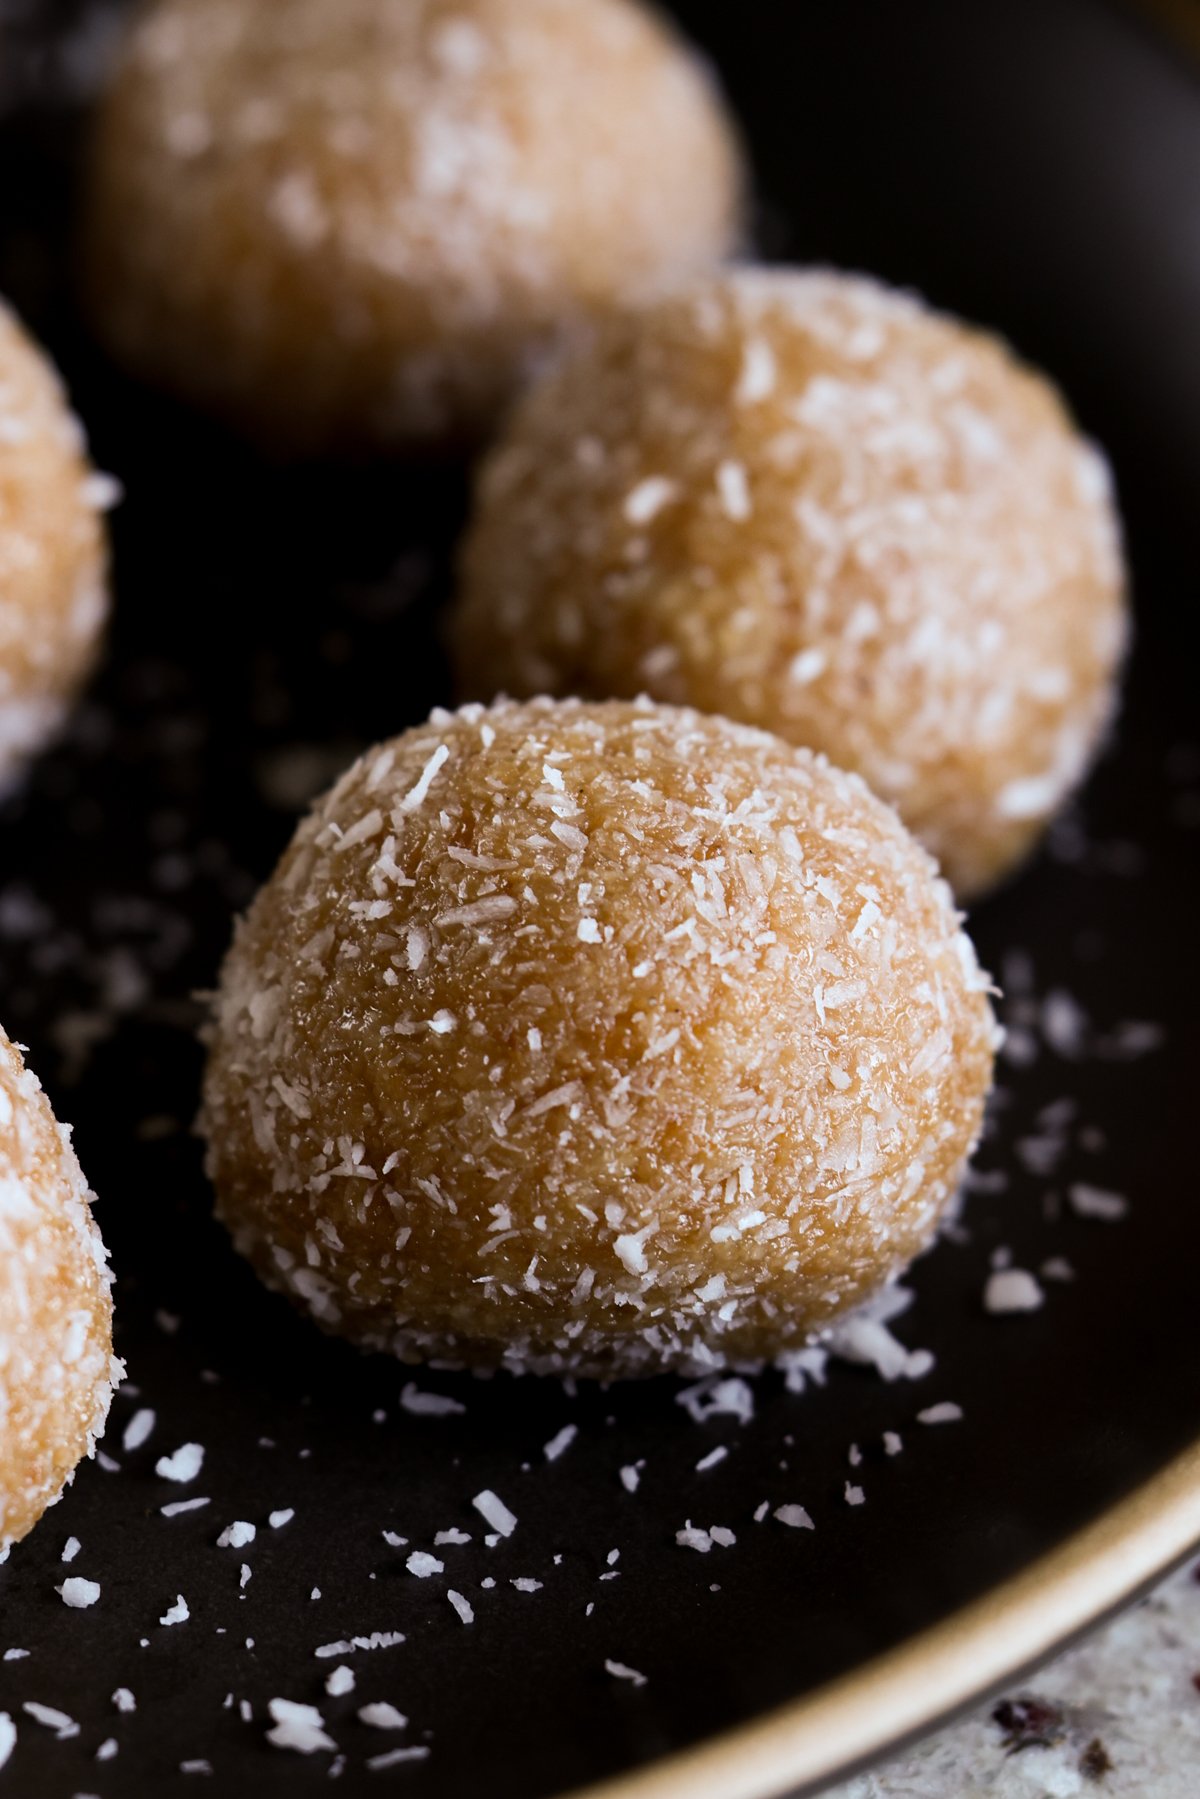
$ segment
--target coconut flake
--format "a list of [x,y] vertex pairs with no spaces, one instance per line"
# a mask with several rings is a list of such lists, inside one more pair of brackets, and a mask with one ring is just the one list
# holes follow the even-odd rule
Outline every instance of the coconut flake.
[[205,1453],[203,1446],[195,1443],[185,1443],[172,1454],[160,1457],[155,1466],[155,1472],[161,1478],[185,1485],[197,1477],[202,1467]]
[[417,1416],[439,1417],[465,1414],[466,1405],[447,1395],[419,1390],[413,1382],[408,1382],[402,1390],[399,1403],[404,1412]]
[[407,1727],[408,1718],[389,1702],[381,1701],[367,1704],[358,1710],[357,1715],[362,1723],[372,1728],[388,1730],[402,1730]]
[[984,1293],[984,1306],[989,1313],[999,1314],[1035,1311],[1043,1305],[1045,1296],[1035,1277],[1027,1271],[1016,1268],[1005,1268],[994,1272],[989,1276]]
[[504,1537],[511,1536],[517,1525],[518,1519],[495,1493],[486,1488],[474,1497],[472,1504],[490,1527]]
[[217,1547],[243,1548],[253,1542],[257,1534],[255,1524],[242,1520],[237,1520],[228,1525],[219,1535],[217,1541]]
[[775,1508],[772,1514],[776,1520],[791,1528],[815,1529],[810,1515],[802,1504],[788,1503]]
[[444,1563],[430,1553],[421,1551],[413,1551],[406,1560],[406,1566],[409,1572],[418,1578],[425,1579],[444,1571]]
[[917,1421],[925,1425],[932,1425],[960,1421],[964,1415],[962,1407],[953,1402],[939,1402],[917,1413]]
[[77,1576],[67,1578],[57,1590],[66,1606],[75,1609],[86,1609],[97,1603],[101,1595],[101,1586],[96,1582]]
[[1068,1199],[1072,1209],[1078,1216],[1106,1221],[1119,1221],[1127,1215],[1129,1208],[1128,1201],[1123,1195],[1095,1187],[1085,1183],[1075,1183],[1068,1190]]
[[308,1755],[318,1751],[334,1751],[338,1747],[325,1731],[323,1716],[316,1707],[280,1698],[272,1698],[267,1705],[274,1723],[267,1733],[267,1740],[275,1746]]

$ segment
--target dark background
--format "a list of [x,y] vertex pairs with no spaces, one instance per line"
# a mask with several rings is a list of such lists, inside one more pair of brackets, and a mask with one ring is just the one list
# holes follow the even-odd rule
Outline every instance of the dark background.
[[[297,805],[355,752],[449,698],[437,627],[466,486],[462,470],[268,470],[216,430],[128,383],[93,350],[73,308],[65,244],[80,113],[91,61],[78,47],[119,9],[63,7],[69,54],[45,49],[55,9],[0,1],[10,35],[0,133],[0,283],[61,361],[100,463],[126,484],[114,528],[117,605],[109,659],[68,738],[0,814],[0,1013],[76,1132],[118,1274],[119,1347],[139,1392],[117,1399],[105,1451],[0,1573],[0,1642],[31,1653],[0,1665],[0,1706],[18,1718],[21,1738],[0,1790],[23,1799],[204,1791],[180,1764],[204,1757],[220,1793],[324,1791],[330,1765],[265,1747],[268,1698],[318,1702],[346,1757],[343,1794],[396,1786],[422,1799],[528,1799],[624,1768],[761,1713],[890,1645],[1001,1579],[1148,1475],[1195,1434],[1200,1394],[1196,1291],[1200,1226],[1194,1195],[1196,840],[1200,801],[1195,692],[1200,513],[1200,93],[1195,67],[1146,15],[1078,0],[710,1],[676,8],[719,65],[755,157],[765,254],[869,269],[1000,330],[1061,380],[1083,423],[1112,453],[1129,532],[1139,634],[1119,740],[1043,858],[972,920],[983,955],[1009,978],[1008,1018],[1039,1047],[1030,1067],[1007,1066],[980,1168],[1008,1179],[969,1198],[963,1231],[914,1270],[917,1301],[899,1333],[936,1351],[936,1372],[913,1387],[839,1367],[824,1390],[789,1396],[774,1376],[757,1383],[755,1421],[690,1422],[671,1382],[572,1396],[555,1384],[417,1376],[467,1405],[464,1416],[422,1420],[398,1406],[409,1372],[327,1342],[258,1287],[212,1224],[190,1124],[199,1073],[194,990],[211,985],[230,922],[289,837]],[[446,1575],[418,1583],[380,1534],[393,1529],[426,1549],[439,1528],[476,1529],[470,1497],[486,1484],[520,1516],[510,1542],[445,1550]],[[988,1318],[979,1297],[997,1246],[1028,1268],[1065,1255],[1078,1273],[1029,1318]],[[318,1643],[397,1628],[403,1647],[353,1656],[357,1693],[326,1701]],[[1055,1214],[1071,1179],[1129,1194],[1130,1219],[1112,1227]],[[1069,1098],[1077,1109],[1045,1174],[1021,1151],[1045,1106]],[[94,1610],[67,1613],[54,1592],[69,1532],[84,1545],[71,1570],[103,1584]],[[1052,991],[1068,992],[1087,1017],[1077,1042],[1051,1047],[1040,1027]],[[205,1444],[205,1469],[187,1490],[155,1478],[155,1459],[188,1439]],[[734,1528],[737,1546],[701,1558],[672,1541],[685,1519]],[[398,1740],[355,1722],[357,1705],[386,1697],[413,1720]],[[806,1504],[815,1532],[751,1522],[760,1500]],[[136,1404],[154,1406],[158,1424],[146,1447],[125,1455],[120,1435]],[[67,1741],[19,1713],[26,1700],[59,1707],[81,1726]],[[372,1775],[366,1756],[428,1740],[429,1760]],[[1156,1053],[1126,1055],[1126,1021],[1151,1020],[1166,1034]],[[965,1407],[963,1423],[923,1430],[915,1412],[945,1398]],[[217,1550],[215,1536],[234,1517],[260,1526],[250,1550]],[[545,1464],[540,1446],[567,1420],[580,1435],[559,1463]],[[478,1621],[464,1630],[444,1597],[449,1584],[472,1600]],[[650,1677],[639,1691],[604,1674],[606,1656]],[[181,1592],[192,1618],[171,1629],[156,1621]],[[159,1507],[193,1494],[210,1505],[172,1520]],[[642,1487],[627,1495],[617,1470],[644,1458]],[[731,1452],[710,1474],[694,1465],[718,1441]],[[139,1710],[118,1716],[108,1697],[122,1683]],[[882,1455],[883,1429],[903,1433],[903,1455]],[[845,1506],[846,1477],[864,1485],[866,1505]],[[285,1506],[297,1516],[278,1532],[264,1518]]]

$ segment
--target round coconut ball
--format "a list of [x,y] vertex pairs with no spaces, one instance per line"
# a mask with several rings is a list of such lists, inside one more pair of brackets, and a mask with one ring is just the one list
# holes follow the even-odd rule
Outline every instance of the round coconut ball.
[[862,774],[934,854],[961,898],[981,893],[1020,860],[1085,770],[1111,711],[1126,625],[1118,531],[1104,460],[1076,431],[1054,390],[995,340],[870,281],[831,273],[741,268],[598,327],[591,342],[527,397],[483,471],[465,554],[455,636],[465,698],[552,691],[684,702],[768,728]]
[[42,1089],[7,1036],[0,1029],[0,1553],[23,1536],[61,1495],[81,1458],[91,1455],[106,1420],[112,1391],[123,1370],[112,1354],[111,1282],[104,1247],[90,1211],[90,1195],[66,1129],[57,1122]]
[[90,167],[89,280],[96,317],[113,348],[135,369],[285,450],[340,451],[478,436],[558,333],[598,306],[646,296],[724,255],[736,236],[742,181],[739,151],[708,70],[655,13],[631,0],[156,0],[135,26],[102,109]]
[[16,783],[29,757],[53,737],[95,661],[107,612],[106,539],[101,513],[113,496],[113,482],[90,469],[79,423],[70,411],[57,372],[0,301],[0,799]]
[[616,1377],[760,1361],[795,1346],[892,1277],[930,1238],[975,1142],[992,1067],[994,1028],[985,979],[931,860],[860,780],[766,734],[713,717],[652,704],[535,701],[444,713],[363,756],[308,818],[239,929],[220,980],[206,1081],[204,1122],[220,1214],[265,1280],[303,1303],[323,1326],[408,1360]]

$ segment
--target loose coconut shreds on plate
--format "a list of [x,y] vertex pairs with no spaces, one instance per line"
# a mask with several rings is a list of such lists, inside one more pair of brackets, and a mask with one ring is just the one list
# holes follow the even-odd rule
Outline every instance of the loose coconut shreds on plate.
[[123,1365],[112,1354],[110,1275],[104,1248],[91,1214],[89,1192],[66,1129],[58,1124],[36,1079],[0,1029],[0,1552],[18,1539],[61,1494],[81,1458],[94,1454]]
[[[221,1213],[259,1272],[329,1327],[408,1358],[587,1373],[710,1372],[793,1346],[890,1276],[932,1233],[975,1137],[994,1041],[985,977],[926,858],[856,779],[750,729],[669,708],[538,703],[445,713],[362,758],[306,822],[235,938],[217,1000],[203,1117]],[[692,1119],[690,1160],[659,1145],[682,1104]],[[373,1021],[358,1043],[333,1015]],[[604,1167],[635,1169],[615,1192]],[[375,1072],[360,1087],[350,1069],[359,1058]],[[579,939],[580,920],[595,922],[600,941]],[[337,1040],[337,1081],[324,1061]]]

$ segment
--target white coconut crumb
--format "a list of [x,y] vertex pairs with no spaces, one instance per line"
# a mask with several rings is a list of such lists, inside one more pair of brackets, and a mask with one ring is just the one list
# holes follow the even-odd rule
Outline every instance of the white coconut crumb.
[[123,1714],[130,1714],[136,1711],[136,1699],[131,1690],[126,1687],[117,1687],[111,1697],[112,1704],[117,1711]]
[[567,1423],[543,1446],[543,1455],[547,1461],[554,1462],[568,1449],[578,1434],[578,1426],[572,1423]]
[[78,1554],[81,1548],[80,1540],[73,1535],[68,1537],[61,1553],[61,1562],[70,1563]]
[[793,657],[788,666],[788,678],[794,685],[808,685],[819,677],[828,665],[828,657],[826,652],[820,648],[812,647],[798,653]]
[[367,1759],[366,1766],[370,1771],[382,1771],[412,1761],[427,1759],[430,1753],[429,1747],[422,1744],[395,1749]]
[[326,1693],[332,1697],[344,1697],[354,1690],[356,1677],[353,1670],[345,1665],[340,1665],[327,1676],[324,1684]]
[[436,1533],[434,1539],[435,1546],[450,1545],[463,1545],[472,1541],[471,1534],[454,1527]]
[[463,1624],[468,1625],[473,1623],[475,1615],[472,1607],[467,1599],[459,1592],[453,1589],[447,1589],[447,1598]]
[[368,1704],[358,1709],[357,1717],[364,1724],[372,1728],[387,1730],[404,1730],[407,1726],[409,1718],[388,1702],[381,1701]]
[[118,1739],[110,1737],[102,1741],[95,1751],[95,1759],[99,1762],[106,1762],[116,1756],[119,1750]]
[[[789,1503],[775,1508],[772,1514],[777,1521],[791,1528],[815,1529],[814,1523],[806,1508],[799,1504]],[[764,1502],[759,1511],[765,1513],[768,1502]]]
[[163,1505],[160,1509],[161,1515],[168,1518],[179,1516],[205,1507],[210,1504],[210,1498],[202,1495],[185,1500],[172,1502]]
[[1112,1222],[1119,1221],[1128,1214],[1129,1202],[1123,1195],[1084,1183],[1075,1183],[1068,1188],[1068,1200],[1072,1209],[1078,1216]]
[[635,1688],[639,1688],[647,1684],[648,1677],[630,1666],[619,1661],[606,1659],[604,1663],[605,1671],[614,1678],[630,1682]]
[[61,1711],[34,1701],[23,1702],[22,1710],[37,1722],[54,1731],[58,1741],[69,1740],[79,1735],[80,1726],[73,1718]]
[[1070,993],[1062,989],[1055,989],[1048,992],[1042,1003],[1040,1018],[1042,1033],[1049,1046],[1064,1059],[1076,1059],[1083,1053],[1088,1024],[1087,1015]]
[[82,481],[80,491],[83,504],[97,511],[108,511],[116,507],[124,497],[124,489],[119,479],[108,473],[100,471],[92,471]]
[[769,343],[763,338],[749,338],[744,346],[742,363],[734,395],[736,403],[745,405],[756,404],[769,396],[775,388],[777,377],[777,365],[774,353]]
[[418,1578],[424,1579],[444,1572],[444,1563],[430,1553],[422,1551],[413,1551],[406,1560],[406,1566],[409,1572]]
[[751,516],[752,502],[746,470],[742,463],[726,459],[719,464],[716,473],[716,482],[722,505],[727,516],[735,522],[743,522]]
[[644,1247],[646,1239],[654,1233],[654,1226],[650,1225],[637,1232],[618,1235],[614,1243],[615,1253],[628,1272],[635,1275],[645,1273],[649,1267]]
[[437,747],[426,762],[420,776],[415,784],[399,802],[399,810],[404,814],[410,813],[420,806],[427,795],[440,769],[449,758],[450,751],[447,745],[443,744]]
[[727,1458],[729,1452],[725,1445],[717,1445],[697,1462],[695,1466],[695,1472],[705,1472],[718,1465]]
[[184,1485],[195,1479],[201,1471],[205,1452],[203,1446],[195,1443],[185,1443],[172,1454],[160,1457],[155,1466],[155,1472],[161,1478]]
[[1043,1279],[1059,1282],[1072,1282],[1075,1278],[1075,1271],[1072,1265],[1065,1257],[1051,1257],[1042,1262],[1039,1271]]
[[196,1774],[211,1775],[213,1771],[211,1762],[203,1758],[194,1758],[180,1763],[180,1773],[187,1775]]
[[939,1402],[917,1413],[917,1421],[925,1426],[960,1421],[964,1415],[962,1407],[954,1402]]
[[323,1716],[316,1707],[280,1698],[274,1698],[268,1701],[268,1709],[274,1723],[267,1733],[267,1740],[274,1746],[304,1754],[336,1750],[337,1746],[325,1731]]
[[1011,1267],[995,1271],[989,1276],[984,1293],[984,1306],[989,1313],[999,1314],[1028,1312],[1039,1309],[1044,1303],[1045,1295],[1036,1278],[1028,1271]]
[[269,1526],[273,1529],[280,1529],[294,1518],[295,1512],[293,1508],[285,1508],[269,1512],[268,1519]]
[[173,1626],[188,1621],[190,1614],[185,1598],[180,1593],[175,1601],[159,1619],[159,1624],[163,1626]]
[[701,1423],[713,1415],[730,1414],[744,1424],[750,1422],[754,1415],[754,1394],[748,1383],[741,1378],[720,1378],[712,1377],[678,1391],[675,1402],[685,1407],[694,1422]]
[[849,1506],[856,1507],[865,1503],[865,1494],[862,1487],[847,1481],[844,1488],[844,1495],[845,1501]]
[[6,1712],[0,1712],[0,1769],[8,1762],[17,1741],[17,1731],[10,1715]]
[[132,1452],[141,1447],[147,1441],[155,1426],[156,1414],[153,1409],[143,1407],[134,1412],[125,1427],[122,1438],[122,1444],[125,1452]]
[[638,1463],[623,1465],[619,1471],[619,1477],[622,1485],[627,1492],[632,1494],[637,1491],[640,1484],[641,1474],[643,1463]]
[[623,509],[625,518],[631,524],[640,526],[648,523],[679,495],[678,482],[662,476],[648,476],[625,495]]
[[496,1494],[486,1488],[473,1498],[472,1504],[490,1526],[503,1537],[509,1537],[517,1526],[517,1518]]
[[902,1452],[903,1442],[899,1434],[894,1431],[888,1430],[883,1433],[883,1441],[885,1452],[888,1456],[894,1456]]
[[510,1582],[516,1590],[523,1593],[531,1593],[542,1589],[543,1585],[542,1581],[529,1577],[515,1577]]
[[228,1525],[217,1538],[217,1547],[243,1548],[253,1542],[257,1534],[255,1524],[242,1520],[236,1520]]
[[463,1403],[449,1396],[420,1390],[410,1381],[402,1390],[399,1402],[402,1409],[412,1415],[437,1417],[464,1414],[467,1408]]
[[101,1596],[101,1587],[97,1582],[81,1577],[69,1577],[57,1589],[65,1605],[74,1609],[86,1609],[96,1604]]
[[252,1577],[252,1570],[248,1564],[242,1563],[239,1570],[239,1589],[244,1590],[249,1583]]
[[396,1548],[406,1547],[409,1542],[408,1538],[390,1529],[383,1529],[381,1535],[389,1547]]

